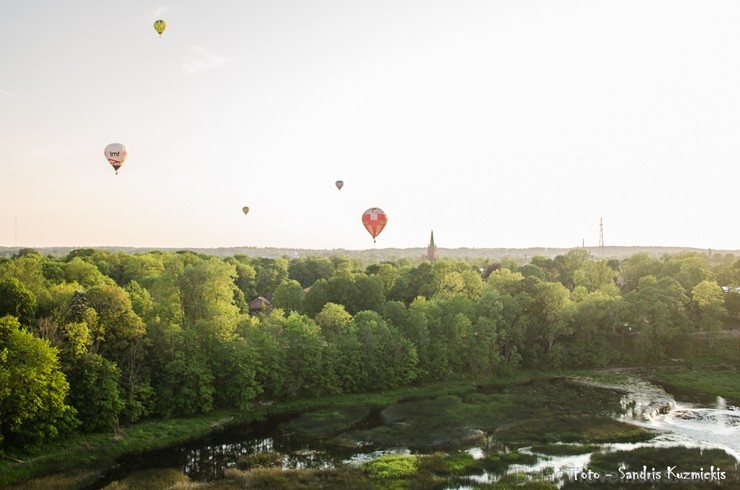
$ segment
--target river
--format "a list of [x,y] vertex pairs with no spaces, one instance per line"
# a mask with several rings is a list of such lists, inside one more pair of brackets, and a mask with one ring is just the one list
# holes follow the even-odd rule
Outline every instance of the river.
[[[632,452],[645,448],[655,449],[681,447],[722,450],[736,460],[740,462],[740,410],[719,397],[713,405],[699,405],[676,399],[661,388],[636,377],[617,385],[600,383],[583,379],[569,380],[557,389],[573,390],[572,397],[590,398],[589,390],[607,393],[614,402],[609,404],[610,416],[617,420],[648,429],[658,434],[646,442],[589,444],[589,450],[579,454],[555,455],[539,452],[536,445],[515,447],[521,453],[536,456],[536,463],[510,465],[507,471],[521,475],[522,480],[546,479],[560,486],[565,482],[586,478],[595,454]],[[235,467],[244,456],[262,453],[279,453],[281,468],[331,468],[343,465],[356,465],[385,454],[428,454],[440,448],[363,441],[357,434],[368,434],[353,426],[355,443],[338,445],[336,437],[304,437],[285,429],[298,415],[273,417],[268,420],[230,429],[190,443],[123,459],[89,489],[104,488],[107,484],[124,478],[133,472],[153,468],[179,468],[193,480],[207,482],[222,479],[226,469]],[[474,458],[483,458],[497,452],[511,449],[496,438],[495,431],[477,430],[467,446],[456,450],[465,450]],[[466,489],[478,482],[492,482],[502,478],[502,473],[484,472],[468,475],[470,485],[462,484],[450,488]],[[372,410],[359,425],[370,430],[383,422],[378,410]],[[623,468],[614,467],[610,473],[615,474]],[[696,461],[697,469],[704,463]],[[426,403],[416,399],[415,404]]]

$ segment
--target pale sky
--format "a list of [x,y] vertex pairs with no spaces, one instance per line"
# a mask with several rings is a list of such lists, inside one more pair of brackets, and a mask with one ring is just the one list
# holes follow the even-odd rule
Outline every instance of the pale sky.
[[[740,120],[740,1],[684,0],[374,0],[88,1],[25,0],[0,2],[0,246],[265,247],[351,249],[425,246],[432,229],[439,247],[572,247],[597,245],[602,217],[606,245],[677,246],[739,250]],[[360,222],[364,209],[382,207],[390,220],[375,244]],[[125,143],[130,155],[117,176],[102,154],[106,144]],[[160,39],[151,25],[160,17],[169,25]],[[333,183],[340,178],[346,184],[340,192]]]

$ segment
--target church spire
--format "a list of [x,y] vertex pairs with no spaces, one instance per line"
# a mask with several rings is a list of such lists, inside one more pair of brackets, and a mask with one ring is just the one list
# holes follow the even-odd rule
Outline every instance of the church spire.
[[428,245],[426,259],[430,261],[434,261],[437,257],[436,256],[437,248],[434,241],[433,229],[431,232],[430,241]]

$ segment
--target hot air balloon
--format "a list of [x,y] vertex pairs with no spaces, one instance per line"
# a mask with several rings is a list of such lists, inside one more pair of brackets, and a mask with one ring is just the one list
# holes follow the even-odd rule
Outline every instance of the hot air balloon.
[[373,238],[375,244],[375,239],[383,230],[387,223],[387,216],[383,210],[374,206],[365,211],[362,216],[362,223]]
[[165,30],[167,26],[166,27],[166,22],[163,20],[156,20],[153,25],[155,30],[160,36],[160,38],[162,34]]
[[248,214],[249,210],[249,207],[245,206],[242,209],[242,210],[245,215]]
[[338,189],[341,190],[344,184],[342,180],[337,180],[335,184]]
[[118,143],[113,143],[105,146],[104,154],[106,158],[111,165],[115,170],[117,175],[118,170],[124,163],[127,157],[128,152],[126,147],[122,144]]

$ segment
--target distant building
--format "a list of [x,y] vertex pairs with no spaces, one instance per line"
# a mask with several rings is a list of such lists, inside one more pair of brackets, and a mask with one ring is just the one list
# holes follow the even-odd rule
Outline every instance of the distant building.
[[421,257],[424,260],[435,261],[437,258],[437,248],[434,241],[433,230],[430,237],[430,241],[427,248],[427,254]]
[[271,309],[271,301],[263,296],[260,296],[255,299],[249,302],[249,310],[250,314],[269,313]]

